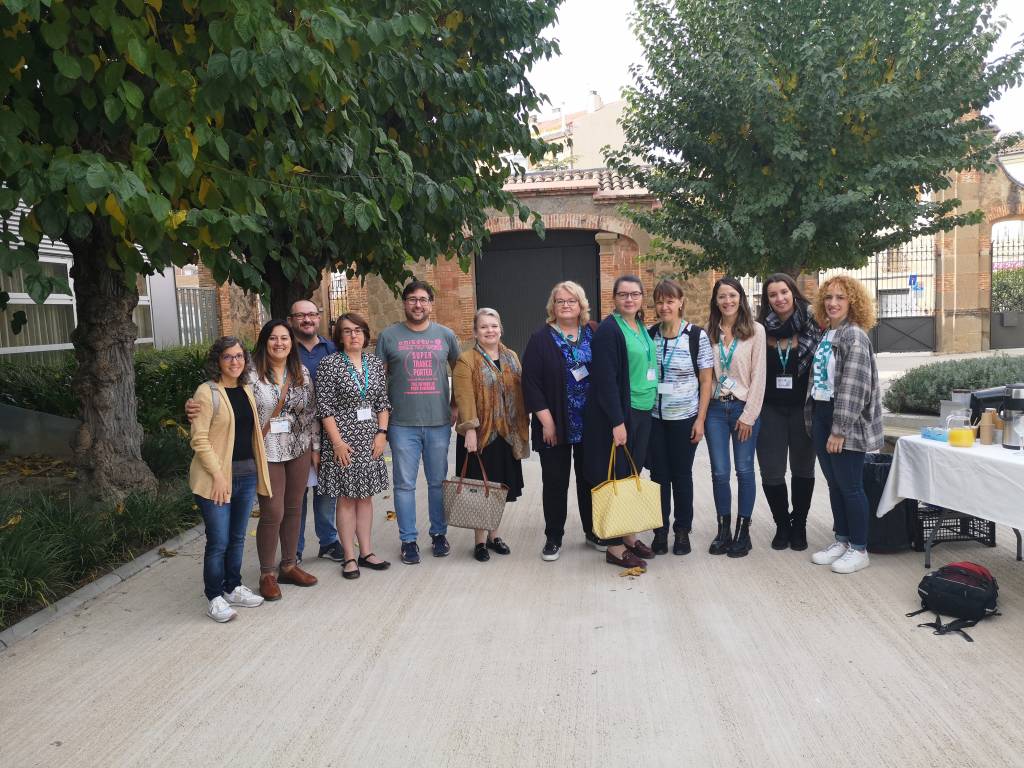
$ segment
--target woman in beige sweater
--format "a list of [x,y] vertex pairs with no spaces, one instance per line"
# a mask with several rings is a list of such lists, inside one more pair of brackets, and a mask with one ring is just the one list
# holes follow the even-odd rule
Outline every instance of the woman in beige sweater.
[[[716,282],[713,289],[707,330],[715,357],[715,385],[705,421],[705,431],[711,463],[714,497],[718,520],[718,532],[709,549],[712,555],[728,554],[732,558],[744,557],[751,549],[749,527],[756,494],[754,459],[765,387],[765,329],[753,320],[746,294],[742,286],[734,277],[723,277]],[[730,443],[735,461],[738,486],[738,515],[735,536],[731,534]]]
[[208,615],[217,622],[228,622],[237,615],[232,606],[253,607],[261,605],[264,599],[242,584],[240,572],[248,523],[256,495],[271,496],[268,466],[253,393],[244,378],[250,366],[249,353],[237,338],[223,336],[213,344],[208,355],[206,370],[210,380],[199,386],[193,397],[199,405],[199,413],[191,423],[191,445],[195,453],[189,472],[190,486],[205,523],[207,539],[204,556],[204,591],[209,602]]

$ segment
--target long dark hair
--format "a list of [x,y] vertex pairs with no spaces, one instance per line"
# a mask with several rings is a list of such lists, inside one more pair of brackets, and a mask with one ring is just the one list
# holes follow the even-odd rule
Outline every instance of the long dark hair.
[[276,319],[268,321],[261,329],[255,347],[253,355],[254,366],[257,377],[264,382],[271,383],[268,375],[270,371],[270,364],[267,352],[269,337],[276,327],[284,327],[287,331],[291,340],[291,347],[286,362],[287,375],[292,378],[296,386],[301,386],[304,382],[302,367],[297,344],[293,330],[285,320]]
[[244,383],[243,378],[245,374],[251,367],[251,356],[245,345],[239,338],[232,336],[222,336],[213,343],[208,353],[204,366],[204,370],[209,380],[219,382],[222,375],[220,364],[221,355],[228,349],[234,346],[238,346],[243,350],[245,369],[239,379],[239,384]]
[[768,296],[769,285],[780,281],[787,285],[793,297],[794,307],[794,312],[805,312],[810,303],[804,296],[791,276],[785,273],[773,273],[764,279],[763,283],[760,307],[758,311],[757,321],[763,324],[770,313],[774,311],[771,307]]
[[736,290],[739,294],[740,299],[737,317],[732,330],[735,337],[741,340],[747,339],[754,335],[754,322],[750,310],[748,299],[744,289],[740,282],[736,278],[727,276],[716,281],[712,290],[707,331],[712,342],[717,343],[720,337],[720,327],[722,316],[717,303],[717,295],[721,286],[728,286]]
[[[642,281],[638,276],[632,275],[623,275],[616,278],[613,285],[613,299],[619,288],[621,283],[626,282],[634,283],[638,285],[643,299],[644,290]],[[641,304],[636,316],[638,324],[644,322],[643,302],[641,298]]]

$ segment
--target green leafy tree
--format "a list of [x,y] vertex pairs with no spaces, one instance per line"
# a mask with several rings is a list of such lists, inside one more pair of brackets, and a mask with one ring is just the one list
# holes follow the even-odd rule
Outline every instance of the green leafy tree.
[[626,212],[638,224],[658,237],[659,254],[677,260],[688,274],[714,268],[741,275],[863,266],[870,254],[926,234],[979,222],[981,211],[958,211],[960,200],[927,195],[950,187],[949,172],[991,167],[992,154],[1015,136],[997,142],[989,119],[979,112],[1008,87],[1021,84],[1024,50],[1019,44],[1010,55],[985,63],[1005,23],[994,18],[992,0],[637,0],[634,27],[646,55],[646,67],[633,68],[635,86],[626,90],[625,147],[609,154],[609,163],[647,187],[661,204],[653,210]]
[[[545,146],[530,135],[527,116],[542,100],[524,77],[532,64],[555,49],[539,32],[553,20],[558,0],[279,2],[275,0],[100,0],[88,4],[49,0],[0,0],[0,215],[3,219],[0,271],[21,270],[36,301],[59,286],[38,269],[38,245],[43,236],[64,241],[72,252],[78,324],[73,336],[78,365],[73,384],[84,422],[76,446],[79,463],[97,490],[117,495],[154,480],[141,458],[132,359],[137,276],[202,259],[217,279],[268,294],[276,316],[319,281],[321,268],[346,268],[353,277],[373,273],[395,285],[409,275],[410,259],[455,254],[467,262],[485,237],[485,208],[505,209],[527,220],[530,212],[501,190],[514,153],[539,159]],[[5,222],[17,214],[20,239]]]

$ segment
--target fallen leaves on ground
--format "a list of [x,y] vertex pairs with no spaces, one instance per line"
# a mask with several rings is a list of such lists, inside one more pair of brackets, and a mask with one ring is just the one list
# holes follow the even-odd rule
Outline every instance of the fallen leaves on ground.
[[169,558],[177,556],[178,552],[175,550],[168,549],[164,547],[160,547],[158,550],[158,554],[160,557]]
[[621,577],[636,577],[646,573],[646,569],[642,567],[631,567],[633,568],[626,569],[617,574]]

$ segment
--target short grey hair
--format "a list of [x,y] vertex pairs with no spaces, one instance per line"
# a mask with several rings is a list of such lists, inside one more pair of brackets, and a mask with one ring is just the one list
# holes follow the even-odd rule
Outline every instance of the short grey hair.
[[499,327],[503,328],[500,314],[495,309],[487,307],[482,307],[477,310],[474,316],[473,326],[474,332],[477,328],[479,319],[484,316],[489,316],[493,317],[497,320]]

